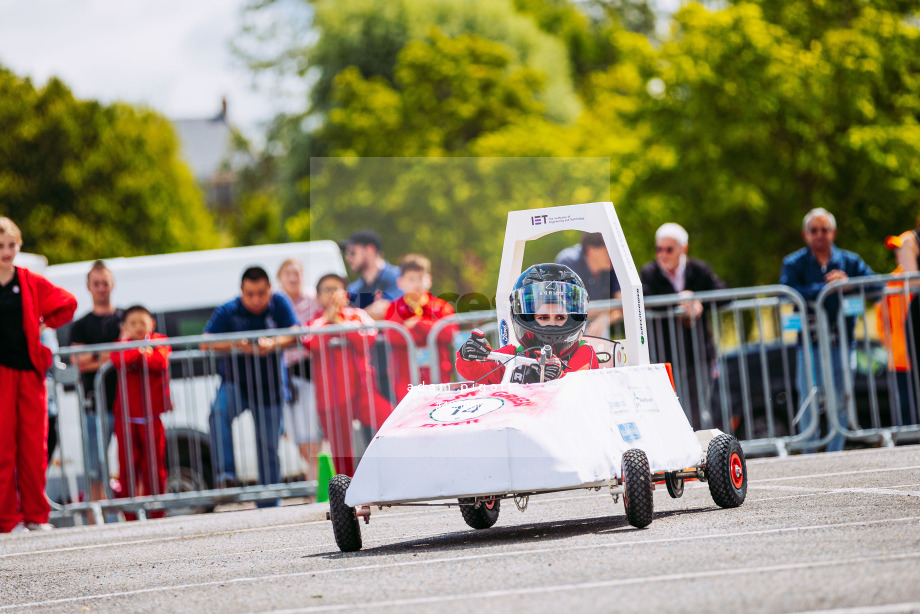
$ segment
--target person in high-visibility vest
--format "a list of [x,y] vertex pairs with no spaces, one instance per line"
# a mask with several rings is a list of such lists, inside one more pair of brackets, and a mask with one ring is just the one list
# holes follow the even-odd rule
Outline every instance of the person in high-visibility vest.
[[[911,405],[917,402],[911,403],[910,376],[911,364],[906,332],[909,308],[912,295],[904,292],[904,283],[899,281],[888,282],[885,296],[876,304],[876,327],[878,335],[888,354],[888,369],[894,373],[898,388],[898,402],[901,424],[911,424]],[[902,236],[888,236],[886,240],[886,247],[895,250],[902,246]],[[891,274],[898,274],[904,272],[900,264]]]

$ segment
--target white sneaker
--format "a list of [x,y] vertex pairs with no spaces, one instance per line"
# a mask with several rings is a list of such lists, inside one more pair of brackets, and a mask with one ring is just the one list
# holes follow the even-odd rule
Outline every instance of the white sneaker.
[[40,523],[30,522],[25,525],[26,529],[31,532],[44,532],[51,531],[54,527],[49,523]]
[[20,522],[12,528],[10,532],[12,534],[23,533],[27,533],[30,531],[23,522]]

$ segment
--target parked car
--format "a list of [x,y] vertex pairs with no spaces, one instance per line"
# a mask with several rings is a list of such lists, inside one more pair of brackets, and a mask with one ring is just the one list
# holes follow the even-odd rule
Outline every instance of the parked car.
[[[714,387],[711,405],[714,426],[734,434],[741,440],[788,436],[797,432],[793,421],[799,409],[799,402],[796,384],[797,346],[793,343],[773,342],[763,345],[746,345],[743,352],[726,353],[719,356],[720,376]],[[864,428],[875,426],[892,426],[892,409],[889,394],[890,379],[887,369],[887,354],[877,341],[872,341],[867,352],[863,343],[859,343],[850,368],[853,378],[853,397],[859,425]],[[878,420],[873,421],[873,406],[878,412]]]

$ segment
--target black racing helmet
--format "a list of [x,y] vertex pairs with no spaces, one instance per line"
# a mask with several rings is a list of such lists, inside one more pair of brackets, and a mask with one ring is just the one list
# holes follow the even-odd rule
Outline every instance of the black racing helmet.
[[[587,307],[589,298],[583,282],[575,272],[565,265],[546,263],[532,266],[522,273],[514,284],[510,298],[512,323],[519,342],[523,348],[537,348],[547,345],[552,346],[555,354],[561,353],[578,343],[584,331],[587,321]],[[536,316],[543,314],[565,314],[568,318],[560,325],[541,325]]]

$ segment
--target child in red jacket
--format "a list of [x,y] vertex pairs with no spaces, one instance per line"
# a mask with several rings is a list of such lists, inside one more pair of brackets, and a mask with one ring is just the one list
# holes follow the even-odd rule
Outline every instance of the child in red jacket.
[[[397,284],[405,294],[390,304],[385,319],[401,324],[407,328],[421,356],[419,362],[420,383],[428,384],[432,383],[429,359],[437,366],[441,384],[450,381],[453,367],[452,339],[459,329],[456,324],[445,326],[437,336],[437,357],[428,357],[428,336],[435,322],[456,313],[450,303],[429,293],[432,284],[430,260],[417,254],[408,254],[399,263],[401,272]],[[407,394],[411,383],[407,346],[405,338],[396,332],[388,331],[387,337],[393,352],[391,367],[398,403]]]
[[[303,342],[310,352],[314,367],[314,382],[318,415],[325,435],[330,444],[336,472],[352,476],[357,463],[352,443],[353,422],[358,419],[366,436],[380,427],[392,411],[392,404],[376,389],[376,373],[368,359],[374,345],[376,334],[374,328],[329,334],[307,334]],[[362,309],[349,307],[345,279],[335,274],[328,274],[321,277],[317,284],[317,298],[323,310],[309,325],[310,330],[319,332],[325,327],[332,326],[354,328],[373,324],[373,319]]]
[[[114,408],[114,427],[118,445],[120,490],[123,497],[147,496],[165,494],[167,478],[165,432],[160,416],[171,409],[168,372],[171,348],[166,345],[128,349],[111,353],[110,358],[118,374],[118,387]],[[121,342],[163,339],[166,337],[155,332],[155,319],[145,307],[137,305],[126,309],[123,317]],[[151,518],[164,517],[166,512],[159,510],[150,513]],[[135,514],[125,513],[129,520],[135,519]]]

